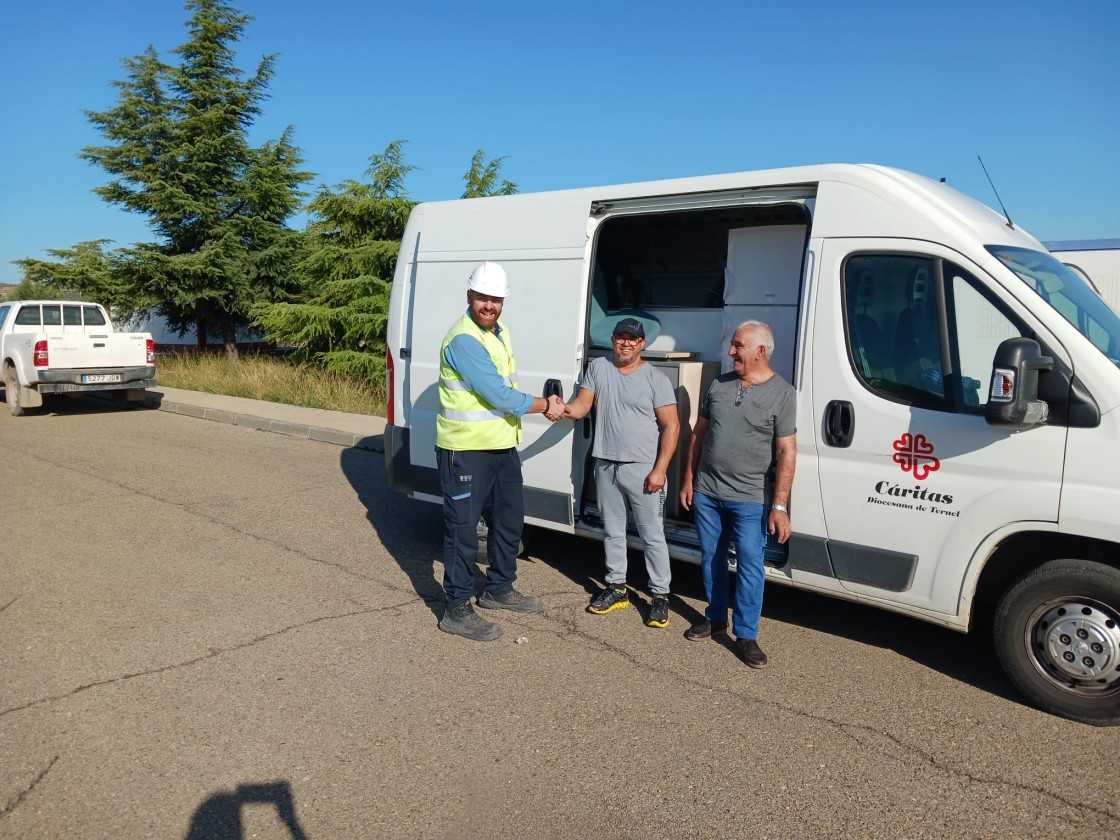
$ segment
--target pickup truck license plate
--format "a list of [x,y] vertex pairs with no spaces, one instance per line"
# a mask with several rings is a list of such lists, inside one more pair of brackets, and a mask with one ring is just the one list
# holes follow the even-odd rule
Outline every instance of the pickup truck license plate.
[[83,383],[113,383],[121,381],[120,374],[86,374],[81,377]]

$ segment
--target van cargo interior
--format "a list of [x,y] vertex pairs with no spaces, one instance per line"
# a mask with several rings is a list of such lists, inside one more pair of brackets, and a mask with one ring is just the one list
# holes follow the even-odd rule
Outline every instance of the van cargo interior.
[[[611,354],[610,332],[621,317],[639,317],[646,326],[647,340],[643,358],[664,371],[677,393],[682,433],[666,482],[666,533],[671,542],[696,545],[690,513],[680,508],[678,495],[693,423],[711,379],[732,367],[726,354],[732,333],[744,320],[763,320],[775,330],[775,349],[771,362],[777,372],[792,383],[795,360],[797,311],[810,216],[804,202],[787,202],[659,212],[639,212],[609,216],[598,226],[593,256],[592,297],[587,328],[587,359]],[[577,505],[580,521],[595,528],[599,521],[591,472],[592,418],[587,418],[577,431],[576,486],[584,488]]]

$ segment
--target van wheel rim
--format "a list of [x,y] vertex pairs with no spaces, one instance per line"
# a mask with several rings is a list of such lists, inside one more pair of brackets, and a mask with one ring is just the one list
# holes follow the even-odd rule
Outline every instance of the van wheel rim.
[[1109,694],[1120,691],[1120,618],[1115,611],[1091,599],[1067,597],[1046,602],[1036,609],[1027,623],[1027,641],[1035,667],[1050,680],[1062,688],[1084,694]]

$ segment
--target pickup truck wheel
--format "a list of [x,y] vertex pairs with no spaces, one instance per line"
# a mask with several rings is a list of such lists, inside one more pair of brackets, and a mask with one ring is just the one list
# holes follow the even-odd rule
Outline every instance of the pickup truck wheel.
[[6,401],[9,411],[12,416],[23,416],[26,412],[19,402],[20,388],[16,372],[13,368],[9,368],[5,373],[5,387]]
[[1008,590],[997,608],[993,629],[997,653],[1010,679],[1028,698],[1047,711],[1092,725],[1120,725],[1120,569],[1091,561],[1064,559],[1048,562],[1025,575]]

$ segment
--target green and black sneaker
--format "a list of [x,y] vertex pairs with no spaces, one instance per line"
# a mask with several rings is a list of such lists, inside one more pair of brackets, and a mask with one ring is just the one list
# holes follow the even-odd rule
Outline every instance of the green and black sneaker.
[[594,598],[587,608],[588,612],[600,615],[606,614],[616,610],[628,607],[630,603],[627,591],[625,587],[619,589],[609,586]]
[[669,605],[668,598],[664,595],[659,594],[653,597],[652,602],[646,623],[647,626],[657,628],[663,628],[669,625]]

